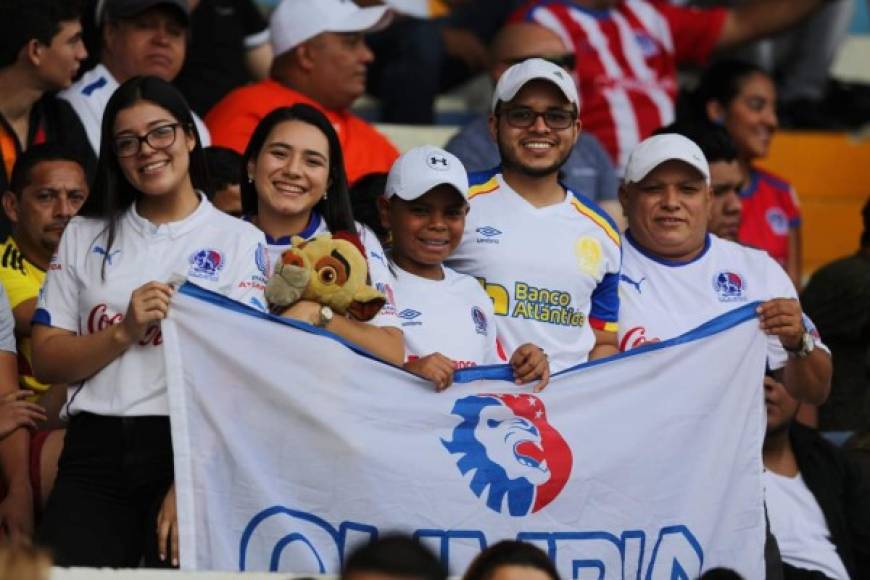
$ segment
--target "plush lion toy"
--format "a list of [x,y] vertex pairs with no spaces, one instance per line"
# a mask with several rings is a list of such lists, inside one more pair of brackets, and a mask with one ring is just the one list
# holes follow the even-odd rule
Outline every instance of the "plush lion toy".
[[343,315],[349,313],[357,320],[367,321],[373,318],[385,303],[385,296],[367,284],[368,272],[367,262],[361,249],[342,232],[335,235],[324,234],[307,241],[297,235],[291,238],[292,247],[284,252],[266,286],[265,295],[272,312],[283,312],[298,300],[311,300],[326,306]]

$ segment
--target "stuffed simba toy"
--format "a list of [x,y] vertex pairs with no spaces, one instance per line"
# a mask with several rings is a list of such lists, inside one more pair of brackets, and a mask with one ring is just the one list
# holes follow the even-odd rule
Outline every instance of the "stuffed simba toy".
[[357,320],[367,321],[373,318],[385,303],[385,296],[367,284],[368,272],[367,262],[362,251],[349,235],[340,232],[334,237],[329,234],[320,235],[307,241],[297,235],[291,238],[292,247],[284,252],[266,286],[265,296],[273,312],[282,313],[299,300],[310,300],[329,307],[335,312],[343,315],[349,313]]

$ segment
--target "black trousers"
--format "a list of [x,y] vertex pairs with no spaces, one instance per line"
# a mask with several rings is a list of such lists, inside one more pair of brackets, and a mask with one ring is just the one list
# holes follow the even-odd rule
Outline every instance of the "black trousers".
[[152,567],[166,567],[157,557],[156,520],[164,496],[174,479],[169,417],[108,417],[82,413],[72,418],[68,427],[55,485],[36,536],[37,543],[52,550],[56,566],[135,567],[143,563]]

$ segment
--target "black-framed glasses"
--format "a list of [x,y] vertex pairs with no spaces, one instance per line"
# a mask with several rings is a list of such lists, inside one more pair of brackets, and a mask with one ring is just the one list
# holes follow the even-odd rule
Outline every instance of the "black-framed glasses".
[[183,127],[183,123],[172,123],[158,126],[154,128],[142,135],[123,135],[114,138],[113,147],[115,154],[120,158],[131,157],[139,153],[142,142],[147,142],[150,147],[155,150],[164,150],[172,146],[176,139],[176,135],[178,127]]
[[575,123],[577,116],[573,111],[562,109],[549,109],[543,112],[539,112],[527,107],[513,107],[502,110],[499,114],[504,117],[509,125],[515,128],[524,129],[528,128],[535,124],[538,118],[542,117],[545,123],[550,129],[557,130],[562,130],[567,129]]
[[518,64],[530,58],[540,58],[558,66],[570,72],[574,71],[576,63],[576,58],[574,53],[566,53],[561,55],[553,55],[549,56],[539,55],[530,55],[516,58],[506,59],[504,62],[509,65],[513,65]]

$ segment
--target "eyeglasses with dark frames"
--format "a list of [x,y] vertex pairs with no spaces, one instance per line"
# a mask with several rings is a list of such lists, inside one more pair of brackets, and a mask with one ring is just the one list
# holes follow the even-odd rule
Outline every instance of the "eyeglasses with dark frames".
[[543,112],[539,112],[527,107],[513,107],[502,110],[498,114],[504,117],[509,125],[515,128],[524,129],[528,128],[535,124],[538,118],[541,117],[549,128],[555,130],[564,130],[569,128],[575,123],[577,116],[575,112],[563,109],[549,109]]
[[161,125],[150,130],[143,135],[126,135],[116,136],[113,141],[113,149],[118,158],[132,157],[140,152],[142,143],[145,142],[154,150],[163,150],[167,149],[173,145],[176,139],[177,129],[185,125],[181,123],[173,123],[169,124]]

